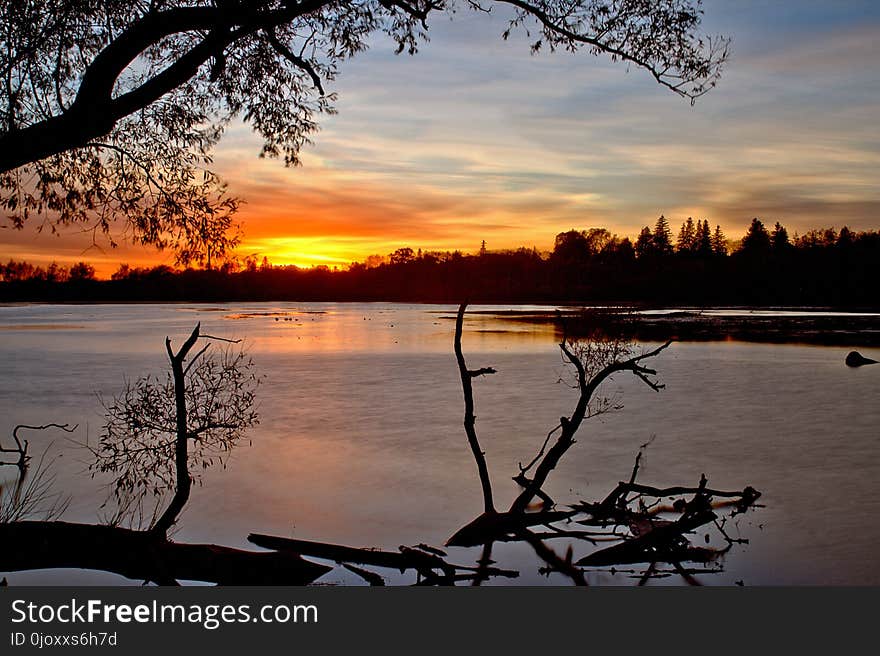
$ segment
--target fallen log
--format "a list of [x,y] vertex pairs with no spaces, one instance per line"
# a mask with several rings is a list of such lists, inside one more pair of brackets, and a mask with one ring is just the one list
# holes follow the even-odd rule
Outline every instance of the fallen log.
[[689,546],[684,541],[683,535],[718,518],[710,509],[684,516],[677,521],[662,525],[648,532],[619,544],[592,553],[575,562],[576,566],[605,566],[646,562],[676,562],[680,561],[703,562],[711,559],[715,552],[710,549]]
[[404,548],[398,552],[380,550],[376,549],[351,547],[342,545],[259,534],[249,534],[248,541],[263,548],[275,550],[280,553],[287,553],[315,557],[342,563],[350,563],[375,566],[403,571],[410,569],[426,571],[437,569],[451,574],[455,568],[437,556],[408,548]]
[[0,570],[9,572],[51,568],[70,568],[96,570],[114,573],[130,579],[174,585],[179,580],[199,581],[224,585],[307,585],[332,569],[326,565],[309,561],[288,552],[256,552],[209,544],[187,544],[158,539],[149,533],[111,526],[57,522],[22,521],[0,524]]
[[440,550],[423,544],[427,551],[404,546],[399,547],[400,551],[396,552],[370,548],[349,547],[344,545],[257,534],[250,534],[247,540],[264,548],[334,561],[372,583],[376,580],[362,574],[373,574],[352,566],[353,563],[398,570],[402,572],[411,569],[417,572],[421,578],[419,585],[448,585],[456,581],[473,579],[475,574],[515,578],[519,576],[519,572],[480,565],[475,567],[449,563],[434,553],[444,553]]

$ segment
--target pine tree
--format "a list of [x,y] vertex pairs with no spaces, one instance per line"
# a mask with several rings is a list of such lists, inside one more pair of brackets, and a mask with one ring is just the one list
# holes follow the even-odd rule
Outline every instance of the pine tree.
[[711,249],[713,254],[717,256],[726,256],[727,254],[726,238],[720,227],[720,225],[716,224],[714,232],[711,239]]
[[671,241],[671,233],[668,221],[663,214],[657,220],[653,233],[652,242],[654,252],[660,256],[665,256],[670,255],[673,251],[673,247]]
[[762,221],[757,218],[753,218],[748,230],[742,241],[741,248],[741,252],[753,255],[759,255],[768,252],[771,246],[771,239],[770,235]]
[[703,220],[702,222],[698,221],[695,242],[695,249],[697,254],[702,257],[709,257],[713,252],[712,237],[708,220]]
[[788,249],[791,245],[786,228],[776,221],[772,234],[771,232],[771,242],[773,250],[780,253]]
[[687,254],[692,253],[695,249],[695,242],[696,234],[694,222],[692,217],[688,217],[686,222],[682,223],[677,242],[677,250],[679,254]]

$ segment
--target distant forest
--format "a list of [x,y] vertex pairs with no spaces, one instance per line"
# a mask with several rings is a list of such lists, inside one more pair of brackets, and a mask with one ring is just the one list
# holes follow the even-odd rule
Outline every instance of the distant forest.
[[779,222],[770,230],[756,217],[734,249],[717,225],[713,230],[707,221],[686,220],[675,237],[666,218],[661,216],[652,229],[645,226],[634,243],[599,227],[558,233],[552,253],[543,254],[534,249],[495,251],[483,247],[476,253],[415,251],[405,246],[386,256],[372,256],[341,271],[322,266],[305,269],[292,266],[274,266],[265,258],[249,257],[243,262],[230,260],[218,268],[177,270],[164,265],[145,269],[122,265],[110,280],[96,280],[94,267],[82,262],[68,268],[53,264],[45,269],[15,260],[0,266],[0,301],[101,302],[163,301],[361,301],[509,303],[617,303],[711,305],[791,305],[877,308],[880,304],[880,232],[824,229],[791,236]]

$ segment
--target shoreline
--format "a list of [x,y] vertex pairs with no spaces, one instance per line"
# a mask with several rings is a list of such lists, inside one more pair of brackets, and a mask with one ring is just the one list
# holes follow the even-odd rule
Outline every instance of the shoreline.
[[[502,321],[540,325],[554,325],[561,341],[564,330],[571,337],[577,338],[591,335],[620,336],[642,342],[661,342],[669,340],[684,342],[731,341],[781,344],[804,344],[826,346],[851,346],[880,347],[880,314],[873,313],[819,312],[800,311],[790,314],[754,314],[744,310],[742,314],[708,314],[704,311],[693,311],[674,309],[665,314],[641,312],[627,316],[623,322],[616,318],[590,316],[580,311],[506,314],[494,315]],[[752,311],[773,312],[767,309],[751,308]]]
[[[730,306],[704,307],[636,305],[623,306],[568,304],[542,304],[481,303],[472,305],[467,314],[475,320],[488,319],[519,326],[554,327],[556,339],[561,340],[564,331],[572,338],[620,336],[640,342],[661,342],[669,340],[685,342],[732,341],[777,344],[803,344],[825,346],[880,347],[880,312],[865,308],[840,309],[827,306]],[[158,301],[94,302],[22,302],[0,303],[0,309],[77,306],[106,307],[167,305],[209,307],[222,304],[235,306],[315,304],[389,306],[403,305],[428,307],[441,321],[454,320],[454,304],[421,302],[363,301],[219,301]],[[0,324],[0,330],[11,328]]]

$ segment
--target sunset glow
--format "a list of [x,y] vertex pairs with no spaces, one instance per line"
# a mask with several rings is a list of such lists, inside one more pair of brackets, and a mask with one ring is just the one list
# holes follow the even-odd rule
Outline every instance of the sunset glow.
[[[880,143],[876,133],[880,71],[876,65],[880,36],[880,10],[873,2],[809,3],[710,0],[704,3],[706,32],[732,34],[735,52],[717,89],[690,106],[637,69],[629,71],[602,58],[551,52],[530,57],[525,38],[498,39],[505,17],[469,14],[431,24],[431,40],[416,57],[394,56],[384,41],[347,63],[335,85],[339,115],[323,118],[314,144],[303,152],[303,167],[286,168],[276,160],[258,158],[259,142],[246,125],[231,125],[215,156],[215,168],[229,183],[230,192],[246,201],[239,214],[244,230],[239,256],[267,257],[275,264],[339,266],[408,245],[412,249],[477,251],[484,239],[490,249],[526,247],[548,251],[557,232],[600,225],[629,238],[665,213],[674,229],[689,216],[720,224],[730,239],[739,239],[754,215],[770,225],[780,220],[793,233],[824,226],[876,229],[879,204]],[[174,261],[171,255],[124,244],[114,251],[100,235],[93,247],[91,233],[35,234],[33,225],[26,231],[0,230],[2,256],[40,263],[90,261],[105,278],[122,262],[141,266]]]

